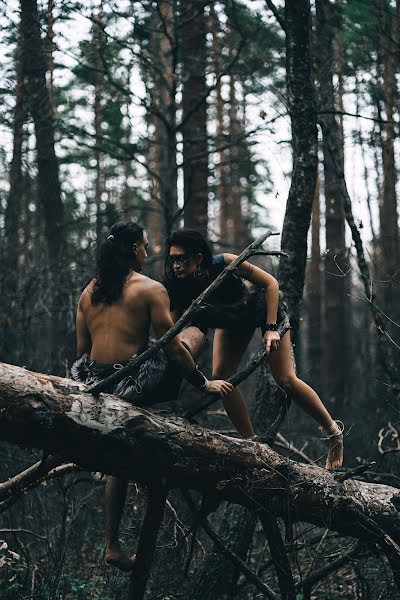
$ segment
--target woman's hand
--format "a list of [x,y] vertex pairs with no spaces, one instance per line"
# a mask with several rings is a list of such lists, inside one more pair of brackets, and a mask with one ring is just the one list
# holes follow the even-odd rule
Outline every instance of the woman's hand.
[[212,380],[208,382],[208,393],[219,395],[222,398],[226,396],[233,391],[234,387],[232,384],[224,380]]
[[266,331],[263,338],[266,346],[266,351],[268,356],[269,355],[271,350],[278,350],[280,346],[280,335],[278,331]]

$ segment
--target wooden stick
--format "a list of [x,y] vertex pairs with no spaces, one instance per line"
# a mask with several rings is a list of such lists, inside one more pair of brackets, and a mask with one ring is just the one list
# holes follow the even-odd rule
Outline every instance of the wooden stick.
[[128,362],[128,364],[100,382],[91,387],[87,391],[92,394],[96,395],[104,391],[130,374],[143,364],[152,356],[169,343],[190,321],[193,315],[200,309],[202,304],[227,278],[236,268],[256,252],[266,239],[272,235],[278,235],[268,229],[266,233],[261,236],[246,248],[233,262],[226,266],[220,274],[198,297],[184,313],[171,329],[153,345],[138,356]]

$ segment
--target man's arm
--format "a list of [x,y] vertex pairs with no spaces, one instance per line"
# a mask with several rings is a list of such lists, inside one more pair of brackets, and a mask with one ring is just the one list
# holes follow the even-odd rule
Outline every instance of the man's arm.
[[[170,308],[169,297],[167,291],[161,284],[160,286],[154,286],[150,293],[150,319],[156,334],[158,338],[162,337],[174,324],[169,308]],[[190,353],[180,340],[179,337],[175,337],[166,347],[165,350],[169,358],[177,364],[183,376],[189,375],[195,368],[195,364]]]
[[84,353],[90,354],[92,344],[90,335],[82,308],[80,298],[78,305],[76,319],[76,327],[77,349],[77,358],[80,358]]
[[[185,378],[196,387],[201,388],[205,387],[205,391],[219,395],[223,397],[230,393],[234,389],[231,384],[222,380],[217,380],[209,381],[198,371],[196,366],[190,353],[177,336],[166,346],[166,352],[169,358],[176,363],[180,371]],[[174,325],[170,311],[170,303],[167,291],[162,285],[155,285],[150,294],[150,318],[157,337],[161,337]]]

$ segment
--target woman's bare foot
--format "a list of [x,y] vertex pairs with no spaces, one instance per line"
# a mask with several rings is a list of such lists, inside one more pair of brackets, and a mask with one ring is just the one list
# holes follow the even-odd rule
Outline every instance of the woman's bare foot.
[[106,548],[104,560],[107,566],[114,566],[123,571],[128,572],[132,570],[136,559],[136,555],[131,556],[120,548],[120,546],[116,546],[112,548]]
[[329,447],[328,454],[326,460],[325,468],[331,471],[336,469],[342,466],[343,460],[343,428],[340,427],[337,422],[333,421],[332,425],[326,431],[328,437],[329,443]]

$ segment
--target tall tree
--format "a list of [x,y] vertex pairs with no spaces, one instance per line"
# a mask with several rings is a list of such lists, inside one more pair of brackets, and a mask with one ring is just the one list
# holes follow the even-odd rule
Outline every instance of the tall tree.
[[383,193],[380,209],[381,237],[384,270],[388,279],[385,296],[386,310],[396,311],[396,317],[399,313],[398,309],[397,290],[400,279],[398,274],[400,266],[400,248],[396,186],[397,178],[394,151],[394,144],[395,134],[394,121],[395,103],[397,99],[397,88],[396,77],[398,70],[400,9],[400,1],[396,0],[394,10],[390,6],[385,0],[378,0],[377,5],[381,57],[383,62],[383,99],[385,115],[381,138],[382,143]]
[[182,106],[183,111],[181,128],[183,136],[184,210],[184,218],[185,226],[196,228],[207,238],[208,210],[208,163],[206,81],[206,64],[207,58],[206,35],[206,20],[203,0],[195,2],[191,1],[181,4],[184,9],[180,17],[183,26],[182,31],[183,40],[182,47],[182,67],[183,73]]
[[321,261],[320,238],[320,190],[319,177],[317,177],[317,183],[313,201],[311,231],[311,258],[309,267],[308,314],[308,362],[311,367],[313,385],[319,390],[321,382],[321,328],[322,324],[321,319]]
[[325,260],[325,293],[326,351],[326,397],[332,405],[340,407],[345,397],[346,356],[344,351],[346,331],[346,319],[345,314],[347,302],[345,278],[342,274],[345,270],[345,227],[344,204],[340,181],[337,177],[334,161],[334,157],[343,164],[343,139],[341,127],[335,115],[336,108],[334,82],[335,48],[334,44],[335,32],[336,7],[328,0],[316,0],[317,16],[317,60],[319,88],[319,119],[323,136],[322,147],[323,151],[324,179],[326,247]]
[[58,167],[54,144],[54,126],[49,92],[46,82],[47,61],[40,32],[37,4],[36,0],[21,0],[21,24],[23,60],[30,112],[34,122],[38,171],[39,196],[45,224],[45,232],[52,283],[52,345],[53,367],[59,369],[61,365],[60,344],[67,338],[71,328],[71,322],[68,318],[69,265],[66,261],[67,253],[67,245],[64,224],[64,209],[62,201]]
[[20,247],[18,231],[22,206],[23,180],[22,175],[22,159],[23,133],[23,127],[26,116],[26,105],[20,36],[19,35],[15,61],[16,73],[15,104],[13,122],[13,151],[9,177],[10,181],[10,185],[5,216],[5,255],[7,262],[9,273],[9,283],[8,287],[11,294],[15,293],[16,289],[18,267]]
[[101,207],[105,185],[104,157],[100,147],[103,131],[103,121],[104,83],[104,66],[103,61],[105,60],[104,51],[103,16],[103,3],[101,0],[98,10],[95,14],[94,23],[92,29],[93,43],[94,81],[94,118],[95,148],[94,155],[96,163],[95,172],[95,195],[96,217],[96,248],[98,254],[102,239],[102,212]]
[[309,227],[316,182],[318,161],[317,154],[317,138],[316,113],[313,83],[311,79],[310,48],[309,34],[310,28],[310,0],[299,0],[295,2],[287,0],[285,4],[286,56],[287,97],[292,126],[292,141],[293,163],[292,177],[282,233],[282,250],[288,253],[289,257],[280,261],[278,278],[289,307],[291,318],[293,338],[296,343],[299,321],[299,311],[303,292],[307,251],[307,235]]

